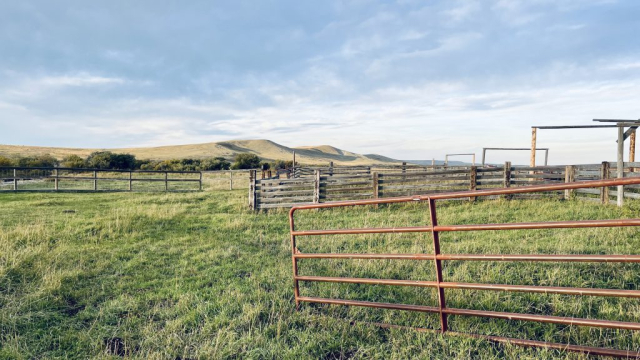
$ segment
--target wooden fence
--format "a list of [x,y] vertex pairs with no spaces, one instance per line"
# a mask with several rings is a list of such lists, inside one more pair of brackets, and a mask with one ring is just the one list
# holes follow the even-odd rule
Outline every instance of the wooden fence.
[[202,190],[202,173],[194,171],[165,171],[131,170],[82,169],[70,168],[41,168],[19,167],[0,167],[0,192],[23,192],[27,191],[36,192],[49,191],[86,192],[107,191],[111,192],[118,191],[197,191]]
[[[257,179],[255,171],[250,174],[249,204],[251,209],[256,210],[287,207],[303,204],[347,200],[355,200],[447,192],[561,183],[586,180],[616,178],[616,163],[608,163],[585,165],[523,167],[512,166],[508,161],[504,166],[490,167],[467,167],[445,168],[441,166],[436,168],[388,172],[370,171],[365,167],[358,169],[351,168],[343,172],[338,169],[316,168],[311,176],[296,168],[297,177],[290,179]],[[511,198],[535,198],[543,196],[554,196],[560,198],[580,197],[587,200],[607,203],[618,195],[617,190],[606,188],[601,189],[586,189],[511,196]],[[640,163],[625,163],[625,177],[640,176]],[[640,186],[626,186],[624,190],[624,198],[640,198]]]

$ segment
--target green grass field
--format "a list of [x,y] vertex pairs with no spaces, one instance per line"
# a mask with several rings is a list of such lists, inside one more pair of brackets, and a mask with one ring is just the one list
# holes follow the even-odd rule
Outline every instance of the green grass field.
[[[233,359],[290,359],[523,358],[586,358],[582,355],[493,344],[485,341],[404,330],[388,330],[365,324],[350,325],[349,319],[426,327],[438,327],[438,316],[394,311],[303,304],[300,312],[294,309],[287,211],[254,214],[246,208],[246,191],[217,191],[193,193],[0,194],[0,359],[64,358]],[[640,254],[640,228],[447,233],[441,237],[443,253],[529,253]],[[552,264],[469,262],[447,262],[444,269],[446,281],[637,289],[640,282],[639,264]],[[631,321],[640,321],[639,300],[481,291],[447,290],[447,304],[454,307]],[[618,218],[640,217],[640,204],[630,202],[624,209],[577,201],[534,200],[500,201],[443,204],[439,209],[439,224]],[[450,327],[455,331],[640,350],[640,334],[631,332],[451,316]],[[300,212],[297,216],[298,229],[381,226],[411,226],[429,224],[426,204],[411,203],[407,205]],[[366,260],[307,260],[300,263],[301,274],[427,280],[434,280],[433,262]],[[380,252],[432,252],[430,234],[395,234],[298,238],[301,251]],[[427,305],[436,305],[436,295],[433,289],[317,283],[304,283],[301,289],[303,295]]]

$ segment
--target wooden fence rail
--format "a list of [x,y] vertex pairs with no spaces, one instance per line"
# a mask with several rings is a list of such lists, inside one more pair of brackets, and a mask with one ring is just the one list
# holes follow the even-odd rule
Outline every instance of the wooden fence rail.
[[[615,163],[602,162],[602,164],[543,166],[534,167],[524,166],[513,166],[508,162],[502,166],[482,167],[471,166],[463,167],[419,167],[407,168],[377,169],[370,167],[351,167],[345,168],[333,167],[315,168],[311,174],[308,168],[296,168],[292,179],[257,179],[254,171],[250,192],[250,208],[255,210],[290,207],[303,204],[348,200],[356,200],[440,193],[456,191],[481,190],[495,188],[564,183],[578,181],[617,178],[617,169]],[[574,197],[587,200],[608,203],[619,195],[616,189],[604,188],[600,189],[589,189],[569,190],[530,194],[505,195],[504,198],[537,198],[547,196],[568,199]],[[625,186],[623,194],[625,198],[640,199],[640,186]],[[625,163],[624,177],[640,176],[640,172],[634,172],[640,167],[640,163]]]
[[166,171],[132,170],[88,169],[64,168],[0,167],[0,192],[24,192],[63,191],[72,192],[119,191],[197,191],[202,190],[202,173],[195,171]]

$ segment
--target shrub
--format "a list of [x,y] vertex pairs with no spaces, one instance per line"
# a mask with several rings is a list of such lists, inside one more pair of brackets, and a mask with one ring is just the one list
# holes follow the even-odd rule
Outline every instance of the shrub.
[[61,167],[70,168],[81,168],[86,167],[86,164],[84,159],[77,155],[69,155],[65,157],[64,157],[61,163],[60,164]]
[[202,171],[219,170],[227,170],[231,168],[231,163],[222,157],[217,157],[211,158],[204,159],[200,161],[200,165],[198,170]]
[[14,166],[14,161],[8,157],[0,156],[0,166],[7,167]]
[[17,160],[14,164],[20,167],[56,167],[58,164],[58,160],[50,155],[42,155],[31,157],[22,157]]
[[234,163],[231,168],[234,169],[255,169],[260,168],[261,164],[260,158],[254,154],[242,153],[244,154],[238,154],[235,159]]
[[86,162],[88,167],[102,169],[134,169],[136,165],[136,160],[134,155],[126,154],[115,154],[109,151],[98,151],[89,155]]

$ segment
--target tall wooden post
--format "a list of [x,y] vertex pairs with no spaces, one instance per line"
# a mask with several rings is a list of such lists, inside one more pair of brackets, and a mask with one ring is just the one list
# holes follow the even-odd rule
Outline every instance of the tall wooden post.
[[[565,167],[565,183],[570,183],[575,181],[575,170],[574,166],[570,165],[569,165]],[[573,197],[574,191],[575,190],[565,190],[564,195],[565,200],[569,200]]]
[[[477,167],[473,165],[470,169],[470,185],[469,187],[470,191],[475,191],[477,188]],[[475,201],[477,197],[471,197],[470,196],[469,201]]]
[[[631,134],[630,135],[630,139],[629,158],[629,162],[633,163],[634,162],[635,162],[636,139],[636,130],[633,130]],[[635,168],[632,166],[630,170],[631,172],[635,172]]]
[[199,173],[199,191],[202,191],[203,187],[202,188],[203,173],[201,170]]
[[313,203],[319,203],[320,201],[320,179],[321,181],[320,174],[320,170],[315,170],[314,192],[314,194]]
[[164,176],[165,183],[165,191],[168,191],[168,172],[165,172],[165,175],[164,173],[165,177]]
[[[608,179],[611,177],[609,176],[610,170],[610,166],[609,162],[602,162],[600,174],[600,178],[604,180],[604,179]],[[607,187],[602,187],[600,190],[600,199],[602,204],[609,204],[609,188]]]
[[293,153],[293,159],[292,170],[294,179],[296,177],[295,173],[296,167],[296,154],[294,150]]
[[18,184],[17,171],[14,167],[13,172],[13,190],[16,191],[18,190]]
[[472,165],[475,166],[476,164],[476,157],[475,152],[472,156]]
[[256,207],[256,170],[250,170],[249,173],[249,206],[251,210],[257,210]]
[[57,191],[58,191],[59,187],[59,175],[57,167],[55,170],[54,168],[54,177],[55,175],[54,184],[54,190]]
[[94,187],[94,191],[97,191],[98,188],[97,183],[97,171],[93,171],[93,173],[94,181],[93,179],[94,185],[93,183]]
[[537,128],[532,128],[531,150],[530,161],[530,166],[535,168],[536,164],[536,154],[537,134]]
[[373,194],[373,198],[378,199],[379,197],[379,176],[378,172],[373,172],[372,175],[372,184]]
[[406,167],[407,163],[406,162],[402,162],[402,173],[406,173]]
[[229,179],[230,183],[230,190],[233,190],[233,171],[230,170],[230,175]]
[[[624,126],[618,126],[618,143],[617,166],[617,178],[624,178]],[[624,186],[620,185],[617,188],[617,206],[622,207],[624,203]]]
[[128,190],[131,191],[132,191],[132,171],[129,171],[129,179]]
[[329,176],[333,176],[334,168],[334,164],[332,160],[329,165]]

